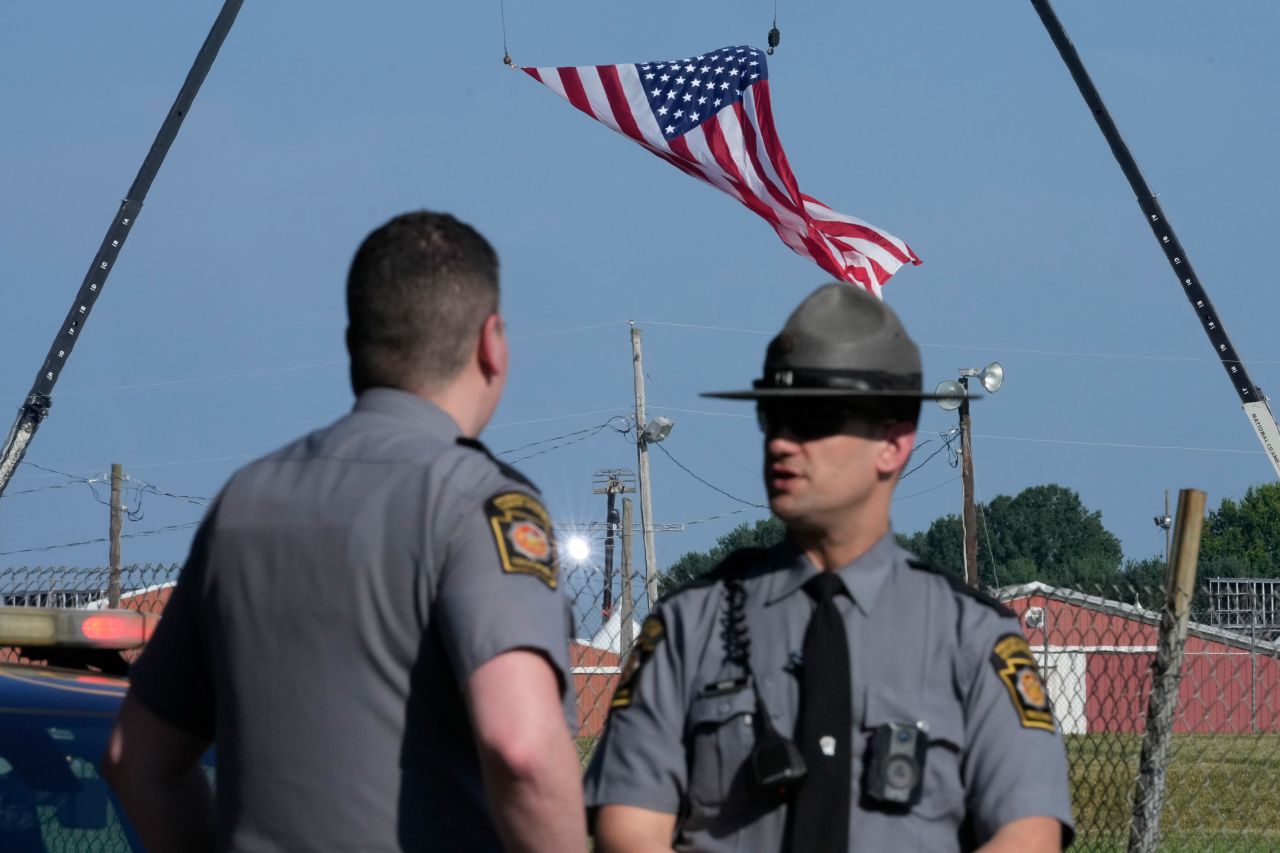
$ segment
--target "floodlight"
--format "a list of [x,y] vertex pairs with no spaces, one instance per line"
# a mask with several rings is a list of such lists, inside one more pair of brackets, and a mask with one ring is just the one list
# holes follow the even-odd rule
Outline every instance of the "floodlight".
[[965,390],[961,384],[955,380],[944,380],[938,384],[935,390],[935,394],[944,396],[936,402],[944,411],[953,411],[960,407],[966,394]]
[[1002,387],[1004,376],[1004,370],[1002,365],[998,362],[993,362],[981,372],[981,383],[988,393],[995,393]]
[[658,416],[651,420],[644,428],[641,435],[642,440],[647,443],[658,443],[664,440],[669,434],[674,425],[674,421],[669,418],[662,416]]
[[566,541],[566,553],[574,562],[584,562],[588,557],[590,553],[590,548],[589,544],[585,538],[581,536],[573,536]]

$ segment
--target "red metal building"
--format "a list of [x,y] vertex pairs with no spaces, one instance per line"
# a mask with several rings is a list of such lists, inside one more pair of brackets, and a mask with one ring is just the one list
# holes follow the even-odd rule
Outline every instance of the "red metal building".
[[[1000,590],[997,597],[1020,615],[1025,633],[1042,666],[1051,700],[1064,733],[1140,732],[1144,729],[1147,698],[1151,685],[1150,669],[1158,641],[1159,613],[1139,606],[1035,582]],[[1254,638],[1240,631],[1191,622],[1173,731],[1181,733],[1244,733],[1280,731],[1280,643]]]

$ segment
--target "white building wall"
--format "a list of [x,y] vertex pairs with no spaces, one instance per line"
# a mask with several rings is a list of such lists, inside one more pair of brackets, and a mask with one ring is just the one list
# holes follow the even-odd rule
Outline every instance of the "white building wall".
[[1061,731],[1065,734],[1087,734],[1086,700],[1087,696],[1086,653],[1082,651],[1055,651],[1051,645],[1048,650],[1035,650],[1035,654],[1045,680],[1048,694]]

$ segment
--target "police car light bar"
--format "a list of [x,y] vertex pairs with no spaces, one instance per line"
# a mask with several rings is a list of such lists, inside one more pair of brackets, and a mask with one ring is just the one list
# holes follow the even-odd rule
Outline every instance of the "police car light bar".
[[80,610],[49,608],[0,607],[0,646],[15,646],[112,649],[121,650],[142,647],[152,634],[159,619],[158,615],[129,610]]

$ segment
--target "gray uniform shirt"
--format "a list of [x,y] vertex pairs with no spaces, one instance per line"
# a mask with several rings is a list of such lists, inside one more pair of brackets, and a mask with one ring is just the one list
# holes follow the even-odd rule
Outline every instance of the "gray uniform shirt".
[[[133,692],[151,711],[183,730],[216,741],[218,849],[242,851],[500,850],[488,812],[461,686],[480,665],[503,652],[519,648],[540,651],[555,668],[563,688],[570,684],[567,648],[572,626],[568,598],[555,589],[557,566],[550,525],[530,483],[495,461],[477,443],[460,443],[458,426],[442,410],[406,392],[375,388],[360,395],[352,414],[237,472],[207,515],[157,632],[133,670]],[[564,690],[564,712],[572,729],[574,713],[572,690]]]
[[[920,565],[888,535],[866,554],[838,571],[850,595],[836,598],[848,633],[853,689],[853,798],[848,847],[849,851],[955,851],[972,849],[990,838],[1002,825],[1026,816],[1051,816],[1062,822],[1068,841],[1072,831],[1064,746],[1015,615]],[[674,848],[683,851],[778,851],[784,842],[786,806],[753,794],[747,761],[756,738],[756,698],[737,665],[727,661],[722,635],[726,601],[724,574],[743,580],[752,669],[774,727],[788,737],[795,730],[800,692],[796,674],[804,636],[814,605],[801,586],[818,571],[793,544],[788,543],[736,560],[737,568],[673,595],[656,606],[624,674],[605,731],[586,777],[587,806],[622,804],[678,815]],[[886,809],[867,800],[863,778],[872,731],[885,723],[927,725],[928,738],[921,800],[907,811]]]

